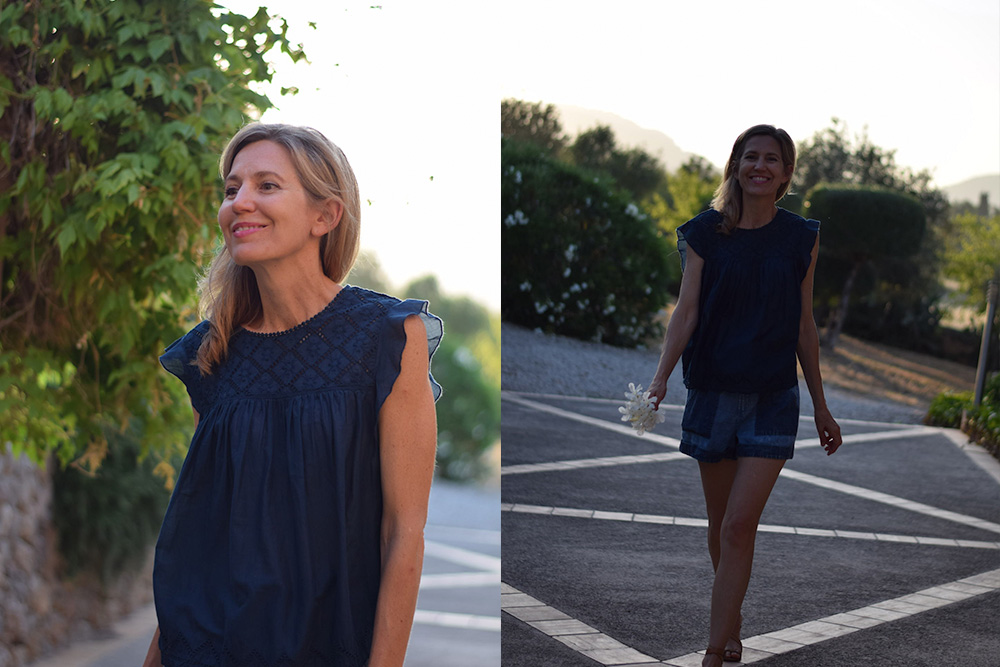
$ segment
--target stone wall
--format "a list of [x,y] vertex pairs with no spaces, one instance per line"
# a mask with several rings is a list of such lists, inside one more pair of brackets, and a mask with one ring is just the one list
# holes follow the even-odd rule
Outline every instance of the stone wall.
[[139,572],[125,574],[112,584],[103,587],[95,577],[81,575],[70,579],[63,577],[52,520],[52,480],[48,471],[35,465],[25,457],[13,457],[9,445],[0,449],[0,667],[21,667],[74,641],[92,638],[106,632],[117,619],[151,600],[151,561]]

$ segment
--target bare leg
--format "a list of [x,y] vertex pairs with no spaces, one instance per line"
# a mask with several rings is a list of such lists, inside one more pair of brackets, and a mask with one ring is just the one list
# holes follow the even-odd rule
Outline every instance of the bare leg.
[[[733,474],[729,474],[725,468],[705,470],[706,467],[720,464],[702,464],[702,477],[710,519],[709,549],[713,550],[712,515],[717,512],[722,492],[714,488],[714,484],[729,485],[725,511],[718,534],[718,558],[712,553],[716,574],[713,588],[709,646],[724,647],[736,626],[750,577],[757,526],[767,500],[784,464],[784,459],[742,458],[735,462]],[[703,666],[721,664],[721,656],[706,656]]]

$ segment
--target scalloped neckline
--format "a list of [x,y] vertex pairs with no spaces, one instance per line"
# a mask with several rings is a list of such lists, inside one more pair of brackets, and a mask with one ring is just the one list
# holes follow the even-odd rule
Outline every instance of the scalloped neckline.
[[329,303],[317,313],[296,325],[288,329],[275,332],[258,332],[250,330],[244,327],[240,327],[240,331],[255,337],[267,338],[276,337],[295,332],[309,324],[332,309],[343,294],[354,287],[345,283]]

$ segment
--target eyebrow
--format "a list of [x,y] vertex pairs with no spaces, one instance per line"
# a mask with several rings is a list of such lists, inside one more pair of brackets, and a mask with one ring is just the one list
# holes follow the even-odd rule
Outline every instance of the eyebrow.
[[[260,180],[267,177],[275,178],[279,180],[284,180],[280,174],[272,171],[263,170],[251,174],[252,179]],[[234,180],[239,180],[237,176],[231,174],[224,180],[227,182]]]

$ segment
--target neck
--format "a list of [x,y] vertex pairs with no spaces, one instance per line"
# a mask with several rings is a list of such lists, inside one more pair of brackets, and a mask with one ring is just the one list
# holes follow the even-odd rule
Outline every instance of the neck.
[[751,198],[744,196],[741,216],[738,227],[751,229],[760,227],[766,225],[773,219],[777,212],[777,208],[774,201],[768,198]]
[[262,304],[262,317],[247,326],[250,330],[263,333],[284,331],[294,327],[312,317],[324,309],[343,288],[323,273],[318,264],[313,269],[292,271],[272,271],[265,267],[253,267]]

